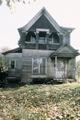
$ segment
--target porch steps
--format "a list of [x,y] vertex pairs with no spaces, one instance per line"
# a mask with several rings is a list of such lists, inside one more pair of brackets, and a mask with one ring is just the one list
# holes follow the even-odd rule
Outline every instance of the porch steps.
[[60,83],[65,83],[66,81],[66,79],[62,78],[53,78],[53,82]]
[[74,79],[62,78],[54,78],[53,81],[61,82],[65,83],[69,82],[73,82],[77,80]]

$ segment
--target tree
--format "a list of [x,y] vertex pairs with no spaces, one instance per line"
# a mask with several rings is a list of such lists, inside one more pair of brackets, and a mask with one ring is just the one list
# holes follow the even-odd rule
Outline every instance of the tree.
[[[4,55],[0,54],[0,68],[4,69],[3,70],[3,71],[7,71],[8,69],[5,59]],[[1,49],[1,53],[7,52],[7,51],[11,49],[7,47],[5,47]]]
[[7,77],[8,73],[8,68],[5,62],[4,56],[1,54],[0,55],[0,86],[4,86],[7,82],[5,78]]
[[0,6],[4,1],[8,7],[11,8],[13,4],[16,4],[17,2],[22,3],[24,4],[29,3],[32,1],[37,1],[35,0],[0,0]]
[[6,71],[8,69],[6,64],[4,56],[1,54],[0,55],[0,69],[1,67],[2,71]]
[[3,73],[3,71],[7,71],[8,69],[5,59],[4,55],[1,54],[2,53],[7,51],[11,49],[7,47],[5,47],[3,48],[2,49],[0,55],[0,69]]

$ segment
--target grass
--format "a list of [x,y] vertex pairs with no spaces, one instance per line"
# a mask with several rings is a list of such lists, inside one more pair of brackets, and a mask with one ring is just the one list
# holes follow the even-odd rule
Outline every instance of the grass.
[[78,83],[73,83],[69,84],[70,83],[66,84],[56,85],[26,85],[21,87],[11,88],[0,88],[0,120],[80,120],[80,84]]

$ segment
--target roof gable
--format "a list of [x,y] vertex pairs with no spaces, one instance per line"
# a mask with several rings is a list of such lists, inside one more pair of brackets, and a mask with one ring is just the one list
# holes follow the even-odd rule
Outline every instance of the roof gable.
[[32,27],[28,30],[31,31],[36,31],[36,28],[47,29],[48,29],[53,32],[58,32],[56,30],[46,17],[43,15],[31,26]]
[[47,19],[52,25],[56,30],[58,32],[62,33],[63,35],[63,30],[62,29],[56,22],[48,12],[45,8],[42,8],[32,19],[30,22],[21,28],[20,28],[17,30],[28,31],[30,29],[33,24],[35,24],[35,23],[43,14]]
[[22,53],[22,49],[19,47],[14,49],[12,49],[4,52],[1,54],[5,55],[9,53]]
[[61,46],[56,52],[57,53],[73,53],[77,52],[74,48],[68,45],[63,45],[65,46]]
[[65,46],[60,46],[60,48],[58,49],[49,56],[52,57],[56,56],[61,57],[66,57],[64,58],[68,57],[67,58],[77,57],[75,56],[79,55],[78,51],[74,49],[74,48],[69,45],[63,45]]

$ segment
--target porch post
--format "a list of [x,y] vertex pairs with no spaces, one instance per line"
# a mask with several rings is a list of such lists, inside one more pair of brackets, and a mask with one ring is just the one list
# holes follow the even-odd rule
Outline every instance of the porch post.
[[39,32],[36,32],[36,49],[38,49],[38,47],[39,37],[38,36]]
[[55,56],[55,78],[57,78],[57,56]]
[[68,76],[67,75],[68,70],[67,65],[68,65],[68,61],[66,59],[65,64],[65,78],[66,80]]
[[47,33],[46,38],[46,45],[47,51],[49,48],[49,42],[48,41],[49,37],[49,33]]

